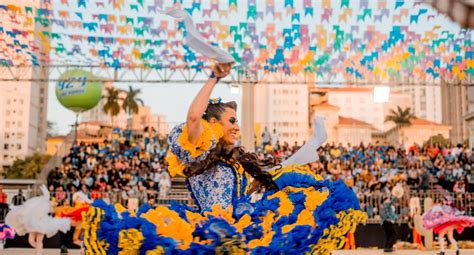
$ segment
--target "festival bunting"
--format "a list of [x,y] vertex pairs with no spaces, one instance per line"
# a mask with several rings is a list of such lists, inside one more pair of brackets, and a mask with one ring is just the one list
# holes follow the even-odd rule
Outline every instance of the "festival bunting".
[[322,0],[318,2],[307,0],[298,1],[290,0],[279,1],[267,0],[262,4],[255,0],[229,0],[224,2],[216,0],[171,1],[155,0],[151,1],[139,0],[42,0],[40,7],[32,6],[0,5],[0,24],[11,24],[4,27],[0,25],[0,64],[5,66],[74,63],[75,59],[88,59],[95,63],[121,68],[144,66],[148,68],[161,68],[175,65],[201,69],[210,62],[181,43],[187,32],[181,22],[159,14],[158,10],[173,8],[183,8],[193,16],[197,28],[209,42],[219,45],[231,53],[242,66],[289,74],[301,72],[312,72],[321,77],[326,76],[330,77],[340,73],[349,79],[386,79],[408,75],[418,78],[448,76],[463,79],[474,74],[473,54],[474,50],[472,31],[461,29],[421,1]]

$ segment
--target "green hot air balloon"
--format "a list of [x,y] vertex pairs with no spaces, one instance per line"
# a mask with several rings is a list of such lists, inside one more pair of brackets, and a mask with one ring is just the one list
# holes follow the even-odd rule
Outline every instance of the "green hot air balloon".
[[64,72],[59,78],[59,81],[56,85],[56,97],[63,106],[76,113],[75,132],[75,136],[74,140],[76,141],[77,137],[77,133],[79,113],[92,109],[98,104],[102,96],[102,84],[92,73],[79,69],[75,69]]
[[102,84],[92,73],[79,69],[73,69],[64,73],[59,77],[59,81],[56,85],[56,96],[59,101],[64,107],[77,113],[80,113],[94,108],[100,100],[102,95]]

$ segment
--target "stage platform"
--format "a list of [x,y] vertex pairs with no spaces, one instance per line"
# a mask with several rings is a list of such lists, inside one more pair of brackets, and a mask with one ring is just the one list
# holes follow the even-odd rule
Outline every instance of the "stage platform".
[[[424,251],[406,250],[402,250],[396,251],[392,253],[384,253],[383,250],[369,249],[359,249],[355,250],[347,250],[333,251],[332,255],[390,255],[434,255],[438,254],[438,251]],[[15,248],[8,248],[6,249],[0,250],[0,255],[35,255],[35,251],[33,249]],[[59,255],[59,249],[46,249],[43,251],[43,255]],[[472,249],[470,250],[461,250],[460,255],[474,255],[474,250]],[[80,250],[70,250],[68,255],[80,255]],[[446,252],[446,255],[455,255],[455,253],[452,249]]]

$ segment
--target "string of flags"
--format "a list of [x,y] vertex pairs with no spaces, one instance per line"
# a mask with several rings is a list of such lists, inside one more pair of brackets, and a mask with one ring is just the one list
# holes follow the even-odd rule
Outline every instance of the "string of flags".
[[422,1],[384,0],[375,1],[363,0],[323,0],[319,1],[269,0],[230,0],[226,1],[210,0],[174,1],[154,0],[42,0],[40,6],[16,5],[0,5],[0,66],[67,64],[97,64],[118,68],[132,68],[139,67],[156,69],[183,66],[200,70],[209,65],[209,61],[182,44],[187,31],[182,23],[157,12],[172,8],[182,8],[192,15],[198,29],[209,42],[218,45],[230,53],[242,66],[287,74],[307,72],[320,76],[333,76],[341,74],[348,79],[374,79],[385,80],[393,78],[410,77],[417,79],[448,77],[462,79],[474,76],[474,48],[472,31],[461,29]]

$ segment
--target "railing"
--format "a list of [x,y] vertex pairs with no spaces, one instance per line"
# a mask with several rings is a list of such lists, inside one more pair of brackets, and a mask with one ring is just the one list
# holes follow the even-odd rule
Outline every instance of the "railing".
[[64,141],[53,156],[51,158],[48,162],[43,168],[41,172],[36,179],[46,182],[46,181],[49,171],[61,165],[63,157],[65,157],[69,152],[71,147],[72,147],[74,140],[74,132],[70,132],[66,137]]
[[[109,203],[113,204],[118,203],[130,209],[135,210],[142,204],[152,202],[149,200],[154,199],[154,204],[169,206],[173,202],[190,206],[195,207],[194,203],[190,196],[189,192],[169,192],[167,195],[161,194],[157,191],[139,192],[131,196],[124,196],[122,192],[113,192],[91,193],[88,195],[93,199],[102,199]],[[420,198],[420,204],[423,208],[423,199],[429,197],[436,201],[443,201],[445,193],[434,191],[420,193],[412,191],[401,198],[395,203],[395,212],[400,216],[399,223],[406,223],[409,219],[409,204],[410,198],[415,197]],[[384,195],[381,193],[372,193],[359,196],[362,210],[368,214],[368,219],[367,223],[380,223],[380,209],[382,208]],[[455,194],[451,193],[455,204],[463,209],[469,215],[474,216],[474,193],[469,193]],[[73,193],[69,192],[51,192],[51,198],[60,205],[67,204],[72,204]],[[18,193],[14,192],[6,192],[10,203],[12,197]],[[6,214],[6,210],[0,209],[0,223],[4,218],[2,214]],[[31,192],[24,192],[25,197],[28,199]]]
[[[114,204],[118,203],[123,205],[127,207],[130,206],[139,206],[145,203],[149,203],[152,198],[155,205],[164,205],[168,206],[175,202],[180,204],[184,204],[188,205],[193,206],[193,202],[190,196],[189,192],[169,192],[166,194],[161,194],[157,191],[153,191],[151,192],[138,192],[133,195],[126,195],[122,192],[104,192],[90,193],[89,196],[92,199],[102,199],[108,203]],[[66,204],[70,206],[73,202],[73,193],[69,192],[52,192],[51,197],[54,201],[60,205]]]
[[[412,190],[409,194],[402,197],[394,204],[395,208],[395,213],[399,215],[399,223],[406,223],[409,219],[409,215],[410,211],[409,204],[411,197],[418,197],[420,200],[420,205],[423,212],[423,200],[428,197],[432,198],[434,202],[438,201],[440,202],[444,200],[446,193],[437,191],[430,191],[421,193]],[[358,197],[361,205],[361,209],[368,214],[368,223],[380,223],[381,219],[380,215],[380,211],[383,205],[383,201],[385,196],[381,193],[372,193],[370,194],[364,194]],[[469,215],[474,216],[474,193],[468,193],[456,194],[452,193],[450,194],[454,199],[454,203],[465,211]]]

